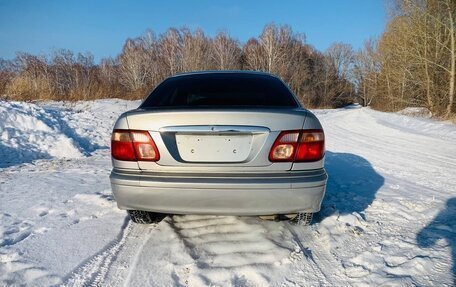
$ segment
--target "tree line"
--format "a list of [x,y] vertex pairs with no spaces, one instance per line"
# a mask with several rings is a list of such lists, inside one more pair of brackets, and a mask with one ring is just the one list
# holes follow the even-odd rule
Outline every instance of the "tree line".
[[86,100],[111,97],[130,99],[144,98],[148,92],[168,76],[182,72],[204,70],[253,70],[269,72],[280,76],[291,88],[307,107],[339,107],[352,102],[355,94],[355,87],[336,66],[330,55],[318,51],[306,43],[304,34],[293,32],[290,26],[270,24],[265,26],[259,37],[249,39],[246,43],[242,44],[225,32],[219,32],[213,37],[209,37],[200,29],[195,30],[170,28],[164,33],[157,36],[153,31],[149,30],[139,37],[126,40],[121,52],[117,57],[102,59],[97,65],[90,53],[76,54],[68,50],[59,50],[47,55],[32,55],[21,51],[13,61],[0,60],[0,95],[16,100]]
[[365,103],[381,110],[396,111],[408,106],[425,107],[431,111],[433,115],[444,118],[454,118],[456,110],[455,99],[456,64],[456,0],[395,0],[389,2],[390,19],[387,24],[385,31],[377,40],[368,41],[360,53],[353,71],[355,75],[357,90]]

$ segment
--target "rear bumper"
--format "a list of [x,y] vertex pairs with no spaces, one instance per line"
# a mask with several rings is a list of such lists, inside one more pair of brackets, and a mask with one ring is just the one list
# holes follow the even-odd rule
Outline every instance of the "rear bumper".
[[283,173],[263,174],[195,174],[147,173],[134,173],[123,170],[114,169],[111,173],[110,177],[113,194],[120,209],[133,210],[144,210],[156,212],[175,214],[253,215],[284,214],[298,212],[318,212],[325,192],[327,175],[324,169],[308,171],[292,171]]

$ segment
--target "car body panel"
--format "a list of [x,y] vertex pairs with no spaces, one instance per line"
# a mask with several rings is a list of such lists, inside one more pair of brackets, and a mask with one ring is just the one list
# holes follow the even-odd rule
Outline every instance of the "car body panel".
[[236,174],[228,175],[224,174],[208,175],[203,173],[190,175],[186,174],[166,174],[149,173],[137,174],[115,169],[111,174],[111,180],[113,192],[120,208],[130,210],[145,210],[155,212],[179,214],[209,214],[232,215],[258,215],[281,214],[300,212],[315,212],[319,211],[325,191],[327,176],[324,169],[304,172],[294,172],[274,174]]

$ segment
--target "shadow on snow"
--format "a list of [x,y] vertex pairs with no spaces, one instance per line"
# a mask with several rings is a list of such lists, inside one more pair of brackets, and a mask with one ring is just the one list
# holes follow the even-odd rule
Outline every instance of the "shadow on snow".
[[[97,144],[92,143],[89,138],[80,135],[72,128],[68,124],[63,118],[62,112],[61,110],[44,107],[42,108],[55,119],[57,120],[59,129],[61,133],[62,133],[67,137],[73,140],[73,141],[76,146],[80,151],[82,153],[87,156],[94,151],[98,149],[108,149],[108,146],[101,146]],[[52,123],[48,123],[46,118],[40,119],[47,124],[52,125]]]
[[[325,167],[329,176],[326,193],[322,206],[321,212],[317,216],[316,220],[319,221],[326,217],[338,213],[342,215],[347,214],[358,213],[361,217],[365,217],[364,210],[374,201],[377,191],[384,185],[384,178],[374,170],[372,166],[367,160],[360,156],[348,153],[336,153],[327,151]],[[416,235],[418,247],[427,248],[434,246],[439,239],[445,239],[451,249],[453,282],[456,287],[456,196],[447,201],[446,206],[433,220]]]
[[327,151],[325,157],[325,167],[329,177],[327,185],[326,194],[323,202],[321,211],[318,216],[317,220],[327,217],[337,212],[340,214],[348,214],[357,213],[364,218],[364,211],[374,200],[377,192],[384,183],[384,178],[374,170],[371,164],[364,157],[349,153],[336,153]]
[[439,239],[445,239],[449,245],[451,249],[453,266],[452,265],[453,282],[456,287],[456,197],[453,197],[446,202],[446,207],[425,227],[417,234],[416,238],[418,246],[424,248],[428,248],[434,246]]

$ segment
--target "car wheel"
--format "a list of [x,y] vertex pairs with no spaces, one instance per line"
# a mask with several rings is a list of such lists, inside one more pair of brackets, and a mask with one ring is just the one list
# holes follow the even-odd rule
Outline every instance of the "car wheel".
[[311,225],[313,217],[313,213],[298,213],[292,220],[291,218],[291,222],[296,225],[307,226]]
[[134,223],[141,224],[147,224],[158,223],[163,220],[166,216],[166,214],[150,212],[146,211],[136,210],[128,210],[128,213],[131,219]]

